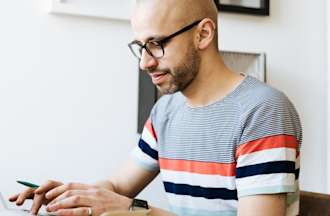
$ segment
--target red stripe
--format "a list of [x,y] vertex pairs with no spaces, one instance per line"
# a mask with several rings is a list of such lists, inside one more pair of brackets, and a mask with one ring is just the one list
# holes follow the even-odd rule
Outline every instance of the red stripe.
[[186,160],[175,160],[163,158],[159,158],[159,160],[160,168],[163,169],[177,171],[181,171],[193,173],[204,174],[214,175],[229,176],[236,176],[236,163],[231,163],[227,164],[223,163],[207,162],[194,161]]
[[153,127],[152,124],[151,119],[150,118],[146,121],[145,126],[155,140],[157,141],[157,137]]
[[271,136],[259,139],[240,145],[236,152],[236,159],[240,156],[251,153],[264,150],[278,148],[284,148],[282,147],[297,149],[298,144],[297,140],[294,136],[286,135],[277,135],[275,136]]

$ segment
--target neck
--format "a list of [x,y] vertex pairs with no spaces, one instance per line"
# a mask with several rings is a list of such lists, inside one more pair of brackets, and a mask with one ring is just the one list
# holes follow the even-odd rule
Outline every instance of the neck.
[[195,107],[199,107],[208,105],[222,99],[236,88],[244,78],[240,75],[232,71],[226,67],[219,52],[214,51],[216,52],[202,57],[200,66],[198,74],[194,80],[182,93],[187,98],[187,102],[190,106]]

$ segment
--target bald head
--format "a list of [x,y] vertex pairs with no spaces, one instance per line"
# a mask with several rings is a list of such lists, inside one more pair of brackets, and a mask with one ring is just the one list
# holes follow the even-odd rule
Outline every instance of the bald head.
[[183,22],[188,23],[195,20],[205,18],[211,18],[216,24],[217,20],[217,9],[215,4],[213,0],[154,0],[137,0],[136,4],[135,13],[142,9],[146,13],[157,14],[158,16],[163,15],[163,18],[169,19],[172,21]]
[[[217,16],[218,14],[216,6],[213,0],[145,0],[136,0],[136,3],[133,15],[132,20],[133,29],[137,31],[141,30],[150,29],[164,31],[163,33],[167,34],[176,30],[197,20],[208,18],[212,20],[217,27]],[[152,34],[154,32],[147,32]]]

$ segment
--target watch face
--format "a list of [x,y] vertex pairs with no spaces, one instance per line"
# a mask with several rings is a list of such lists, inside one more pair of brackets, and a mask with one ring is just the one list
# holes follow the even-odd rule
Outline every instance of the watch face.
[[147,201],[138,199],[133,199],[132,206],[133,211],[135,209],[149,209]]

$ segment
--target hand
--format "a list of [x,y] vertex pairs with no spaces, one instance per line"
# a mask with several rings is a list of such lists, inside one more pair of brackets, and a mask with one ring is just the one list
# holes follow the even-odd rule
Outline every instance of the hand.
[[94,186],[76,183],[71,183],[53,189],[46,194],[47,199],[53,200],[47,205],[47,211],[53,212],[59,216],[88,216],[88,208],[92,209],[93,216],[98,216],[105,212],[109,211],[122,210],[127,211],[131,204],[132,200],[127,197],[123,196],[111,191]]
[[36,189],[29,188],[18,194],[11,196],[9,199],[10,202],[16,202],[16,205],[22,205],[25,201],[27,199],[33,199],[33,203],[31,209],[31,213],[33,214],[37,214],[40,208],[43,204],[47,204],[52,200],[46,199],[45,195],[48,191],[59,186],[63,184],[63,183],[55,181],[47,181],[47,182]]

